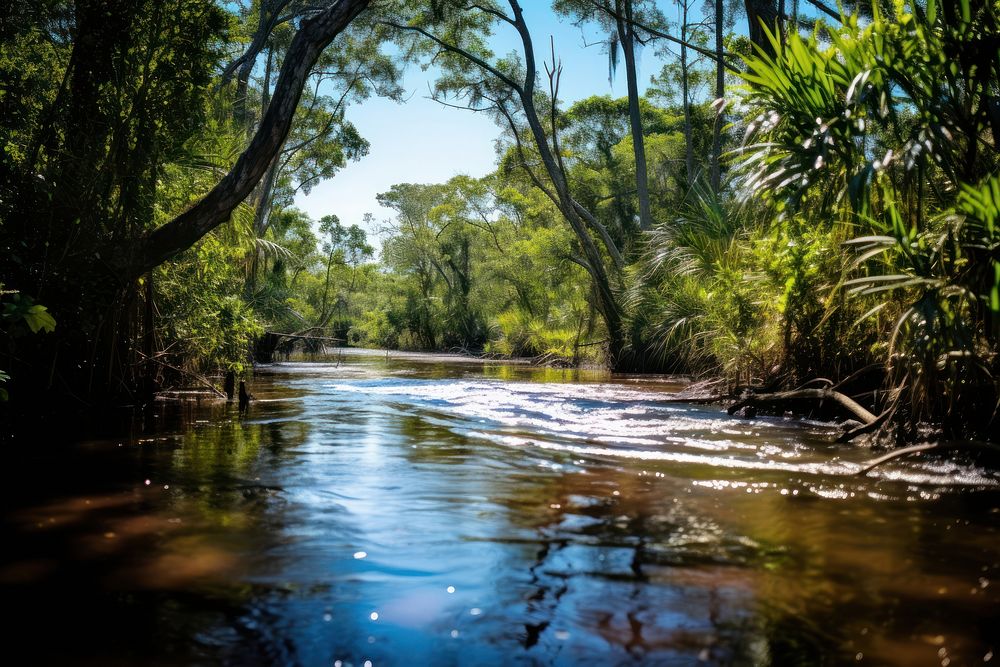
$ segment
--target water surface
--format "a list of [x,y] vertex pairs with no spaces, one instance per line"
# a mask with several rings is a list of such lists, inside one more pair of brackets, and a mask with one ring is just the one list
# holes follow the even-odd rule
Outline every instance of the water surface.
[[616,377],[597,371],[567,371],[440,357],[354,353],[328,362],[279,364],[259,370],[251,386],[256,398],[247,416],[218,401],[161,404],[127,435],[75,443],[44,443],[9,453],[2,479],[4,504],[0,588],[6,609],[3,635],[8,653],[68,664],[299,664],[303,665],[528,664],[821,664],[952,665],[989,663],[1000,642],[1000,488],[996,475],[967,462],[898,461],[861,478],[852,475],[871,452],[830,443],[835,433],[826,425],[783,419],[740,420],[715,407],[671,402],[682,385],[669,379]]

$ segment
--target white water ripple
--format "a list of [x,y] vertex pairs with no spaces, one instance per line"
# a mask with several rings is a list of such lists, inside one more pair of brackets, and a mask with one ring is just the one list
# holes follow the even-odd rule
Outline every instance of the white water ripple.
[[[851,476],[859,471],[870,454],[857,448],[832,444],[837,429],[785,419],[756,419],[752,421],[728,416],[721,408],[669,402],[670,394],[610,384],[537,383],[493,380],[419,380],[399,377],[388,380],[347,380],[323,385],[333,395],[359,395],[460,417],[467,423],[448,426],[464,435],[512,447],[529,447],[572,455],[608,459],[703,465],[723,469],[763,471],[818,476]],[[925,485],[994,487],[1000,485],[995,477],[974,466],[943,462],[900,461],[871,472],[869,481],[886,481]]]

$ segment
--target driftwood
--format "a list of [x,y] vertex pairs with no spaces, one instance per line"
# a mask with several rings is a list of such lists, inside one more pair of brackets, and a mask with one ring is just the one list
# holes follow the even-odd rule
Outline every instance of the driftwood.
[[837,440],[838,443],[846,443],[851,441],[860,436],[875,432],[883,426],[886,422],[890,420],[895,413],[899,402],[899,395],[875,420],[844,432]]
[[829,401],[836,403],[866,425],[876,421],[878,417],[848,396],[839,392],[828,389],[800,389],[791,391],[752,395],[738,401],[728,409],[728,413],[732,415],[739,410],[747,407],[754,408],[761,406],[774,406],[783,407],[787,404],[803,401],[812,401],[816,402]]
[[711,396],[672,396],[668,398],[660,398],[656,399],[656,403],[671,404],[713,405],[736,398],[728,395],[713,395]]
[[969,449],[981,449],[1000,454],[1000,445],[987,442],[969,440],[971,441],[959,441],[919,444],[895,450],[865,463],[861,469],[854,474],[862,477],[875,468],[894,459],[930,451],[939,451]]

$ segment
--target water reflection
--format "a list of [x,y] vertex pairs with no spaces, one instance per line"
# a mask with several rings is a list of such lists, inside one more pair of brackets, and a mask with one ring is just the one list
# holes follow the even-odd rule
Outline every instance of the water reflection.
[[[429,358],[368,355],[337,364],[286,364],[259,373],[253,390],[258,398],[246,418],[221,403],[160,406],[151,428],[130,437],[16,454],[3,473],[4,514],[0,586],[15,617],[3,630],[9,647],[30,647],[39,660],[110,664],[436,664],[647,662],[656,664],[979,663],[996,648],[999,498],[996,477],[969,464],[898,463],[871,479],[844,477],[866,454],[829,443],[825,427],[779,420],[743,422],[710,408],[663,402],[677,383],[613,378],[594,371],[567,371]],[[62,642],[51,642],[56,617]]]

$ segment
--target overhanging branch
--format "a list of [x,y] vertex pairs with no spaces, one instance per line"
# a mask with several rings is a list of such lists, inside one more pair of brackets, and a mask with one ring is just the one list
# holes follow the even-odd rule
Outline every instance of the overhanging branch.
[[155,229],[136,244],[130,244],[118,249],[114,265],[120,276],[127,279],[137,277],[190,247],[210,231],[229,219],[232,212],[250,193],[264,175],[286,139],[304,86],[312,68],[331,41],[351,23],[369,4],[371,0],[341,0],[303,23],[290,44],[269,106],[250,144],[227,175],[203,198],[191,208],[167,223]]

